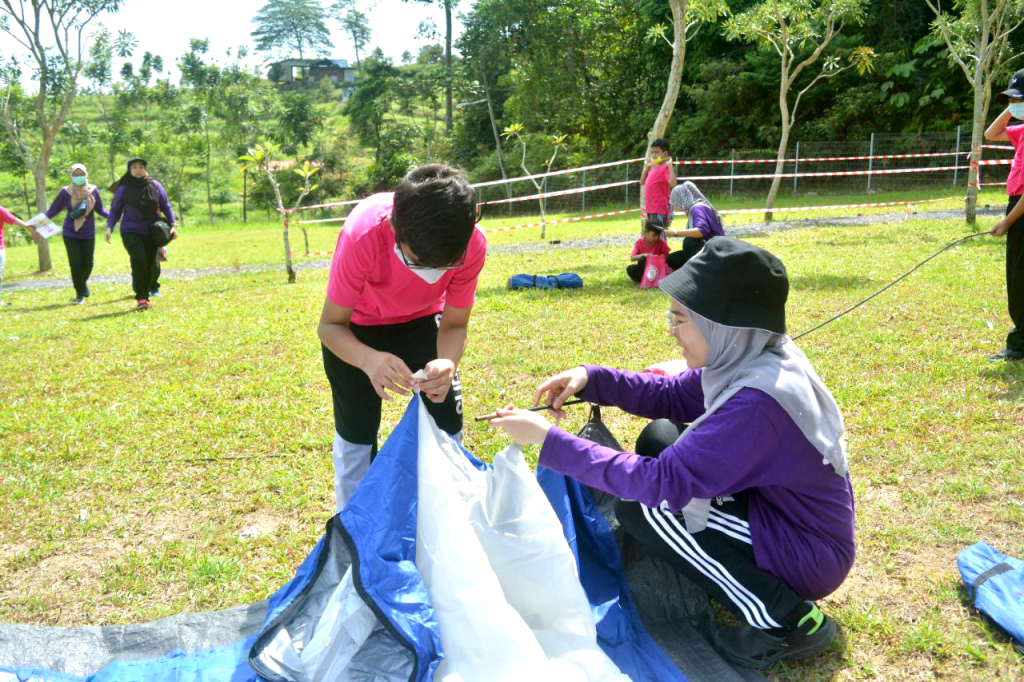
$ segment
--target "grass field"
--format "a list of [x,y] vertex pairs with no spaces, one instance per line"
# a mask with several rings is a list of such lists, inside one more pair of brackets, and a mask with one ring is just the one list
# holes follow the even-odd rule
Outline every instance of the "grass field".
[[[95,284],[89,305],[68,307],[69,291],[16,291],[0,315],[0,517],[0,621],[72,625],[139,622],[186,610],[214,609],[261,599],[286,581],[317,540],[333,507],[330,398],[314,329],[324,295],[326,270],[300,272],[298,284],[287,285],[277,270],[168,281],[154,311],[130,314],[127,286]],[[1014,556],[1024,555],[1024,365],[992,365],[984,358],[999,349],[1006,329],[1002,242],[983,236],[944,254],[893,290],[800,343],[844,410],[857,508],[859,558],[847,583],[822,605],[841,625],[835,648],[811,662],[774,668],[772,675],[784,679],[1022,679],[1024,660],[968,606],[954,565],[957,552],[981,539]],[[635,369],[678,355],[664,329],[664,296],[640,291],[625,280],[622,246],[493,255],[483,272],[463,372],[467,415],[479,414],[511,401],[525,404],[541,379],[583,361]],[[792,279],[788,324],[797,333],[867,295],[952,239],[972,230],[961,221],[895,220],[875,225],[782,231],[751,239],[784,259]],[[279,262],[280,230],[266,226],[260,229],[195,231],[172,246],[170,268]],[[571,271],[581,273],[587,285],[580,291],[509,293],[504,283],[511,274]],[[633,232],[633,218],[551,228],[556,238]],[[488,460],[506,441],[483,424],[466,423],[468,449]],[[605,420],[624,445],[631,446],[644,422],[610,409]],[[33,248],[10,249],[8,278],[26,279],[34,264]],[[98,272],[127,271],[122,247],[98,245]],[[492,235],[491,244],[537,240],[531,229]],[[314,249],[333,247],[337,227],[318,229]],[[385,434],[404,407],[386,406]],[[566,428],[580,428],[586,412],[577,410]],[[207,463],[193,457],[256,457]]]

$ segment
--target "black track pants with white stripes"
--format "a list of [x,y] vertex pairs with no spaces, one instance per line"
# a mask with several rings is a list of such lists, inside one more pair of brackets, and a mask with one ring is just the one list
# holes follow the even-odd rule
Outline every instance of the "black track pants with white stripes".
[[[780,579],[756,566],[748,521],[748,501],[745,493],[712,501],[707,528],[694,534],[687,532],[682,515],[656,508],[650,508],[638,502],[619,501],[615,507],[615,513],[624,530],[704,590],[713,598],[737,616],[755,628],[768,629],[781,627],[785,617],[805,601]],[[665,420],[659,420],[646,427],[637,442],[638,455],[656,456],[679,436],[680,428]]]

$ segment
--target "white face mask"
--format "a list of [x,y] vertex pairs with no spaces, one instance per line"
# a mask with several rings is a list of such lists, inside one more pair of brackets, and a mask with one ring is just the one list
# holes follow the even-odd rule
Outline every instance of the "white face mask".
[[396,256],[403,265],[428,284],[434,284],[442,278],[447,271],[443,269],[432,269],[410,268],[406,265],[404,256],[396,242],[394,249]]
[[1011,114],[1014,118],[1020,119],[1024,119],[1024,101],[1019,103],[1013,103],[1009,104],[1009,110]]

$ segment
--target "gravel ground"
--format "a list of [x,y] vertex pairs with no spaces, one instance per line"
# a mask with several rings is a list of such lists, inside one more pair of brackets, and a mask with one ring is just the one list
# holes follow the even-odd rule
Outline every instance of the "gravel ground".
[[[829,226],[851,226],[875,224],[901,219],[905,214],[901,212],[864,216],[803,219],[765,223],[750,223],[728,228],[729,235],[746,236],[759,235],[774,231]],[[502,254],[518,254],[551,249],[582,249],[630,245],[636,240],[634,235],[620,235],[586,239],[493,246],[488,249],[489,255]],[[173,279],[183,279],[188,280],[206,276],[233,275],[283,269],[281,265],[264,264],[235,267],[215,267],[191,269],[163,268],[160,280]],[[71,279],[34,279],[4,284],[4,290],[15,291],[58,289],[72,286]],[[961,209],[913,213],[914,220],[947,220],[962,217]],[[89,283],[131,284],[130,273],[94,275]],[[329,258],[295,262],[296,271],[327,269],[331,262]],[[978,216],[1002,216],[1003,210],[995,207],[978,208]]]

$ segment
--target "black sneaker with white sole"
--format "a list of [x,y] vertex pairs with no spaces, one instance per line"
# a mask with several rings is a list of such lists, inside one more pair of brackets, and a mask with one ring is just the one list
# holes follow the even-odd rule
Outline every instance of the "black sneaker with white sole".
[[712,632],[711,643],[721,656],[730,663],[737,666],[759,670],[767,668],[781,660],[801,660],[813,657],[827,649],[835,638],[837,629],[834,621],[819,610],[816,605],[811,604],[811,609],[799,622],[796,628],[788,634],[776,634],[747,625],[743,626],[722,627]]

